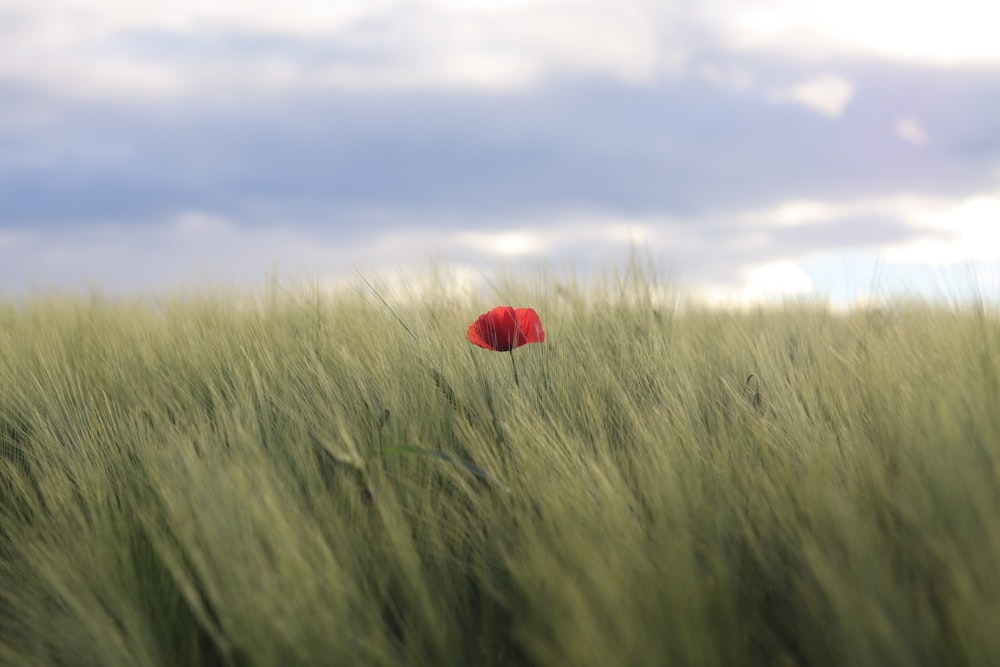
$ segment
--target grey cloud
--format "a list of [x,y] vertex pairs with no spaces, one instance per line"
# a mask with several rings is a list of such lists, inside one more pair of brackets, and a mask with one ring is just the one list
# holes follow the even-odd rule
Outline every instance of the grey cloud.
[[704,249],[696,254],[666,253],[669,260],[680,274],[691,280],[711,280],[719,282],[735,282],[743,267],[779,260],[800,260],[813,254],[849,254],[854,251],[881,247],[911,238],[914,232],[912,228],[897,220],[872,216],[844,218],[790,227],[700,225],[689,232],[696,237],[687,243],[690,247]]
[[[507,217],[580,208],[643,214],[698,215],[764,206],[789,197],[833,199],[905,191],[933,194],[979,189],[992,178],[988,167],[1000,160],[993,120],[1000,111],[1000,97],[985,74],[914,72],[857,66],[840,68],[857,82],[858,96],[841,119],[834,121],[795,106],[774,106],[758,95],[725,93],[691,78],[649,89],[599,81],[566,81],[548,88],[503,96],[447,93],[348,93],[337,91],[209,107],[92,106],[71,110],[28,141],[17,130],[0,134],[0,146],[12,149],[34,140],[58,146],[51,164],[1,169],[0,214],[5,224],[156,219],[176,209],[207,209],[252,223],[259,212],[308,219],[371,209],[396,210],[418,218],[467,219],[470,213]],[[918,115],[932,136],[929,145],[918,149],[893,136],[892,123],[903,114]],[[84,145],[114,147],[103,155],[73,148]]]
[[[760,58],[740,61],[756,80],[754,90],[728,93],[691,75],[644,87],[591,78],[567,78],[515,93],[317,90],[219,101],[142,103],[58,101],[22,86],[5,90],[12,105],[39,110],[38,116],[7,123],[0,117],[0,228],[85,230],[96,224],[160,225],[190,210],[217,214],[250,231],[284,226],[324,244],[354,247],[417,225],[443,230],[496,228],[590,212],[625,218],[675,220],[656,224],[662,244],[653,250],[680,273],[695,279],[733,280],[743,265],[827,250],[901,241],[916,233],[896,219],[852,218],[792,228],[749,228],[739,222],[740,213],[802,198],[838,201],[897,194],[958,196],[994,187],[1000,148],[995,120],[1000,114],[1000,88],[996,72],[970,69],[936,70],[868,62],[833,62],[815,66]],[[763,92],[831,71],[854,81],[857,93],[840,119],[832,120],[797,106],[769,104]],[[892,125],[902,116],[918,117],[931,141],[919,149],[893,136]],[[599,263],[608,251],[607,245],[567,242],[554,250],[585,263]],[[481,262],[483,255],[456,250],[458,259]],[[163,275],[182,260],[163,258]],[[106,274],[118,281],[129,272],[123,267]],[[263,47],[251,40],[240,47],[252,53]],[[331,54],[312,52],[302,57],[329,58]]]

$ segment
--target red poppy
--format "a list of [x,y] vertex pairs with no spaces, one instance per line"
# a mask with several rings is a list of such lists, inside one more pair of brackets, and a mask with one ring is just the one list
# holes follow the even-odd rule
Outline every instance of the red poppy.
[[524,344],[544,342],[545,334],[538,314],[532,308],[513,308],[509,306],[499,306],[482,315],[468,327],[467,337],[469,342],[484,348],[496,351],[509,351]]

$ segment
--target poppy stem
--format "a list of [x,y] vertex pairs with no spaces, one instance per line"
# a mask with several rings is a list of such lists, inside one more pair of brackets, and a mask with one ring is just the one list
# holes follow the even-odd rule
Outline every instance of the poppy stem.
[[510,357],[512,361],[513,372],[514,372],[515,385],[519,387],[519,382],[517,369],[515,359],[513,353],[513,348],[509,351],[510,353]]

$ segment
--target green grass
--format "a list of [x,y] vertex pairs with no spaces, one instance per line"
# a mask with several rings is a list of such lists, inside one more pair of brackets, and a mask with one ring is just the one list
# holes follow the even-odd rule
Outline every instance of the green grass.
[[[906,665],[1000,665],[1000,322],[989,309],[901,302],[843,316],[806,304],[740,312],[676,309],[655,295],[655,281],[641,273],[586,287],[553,279],[500,285],[498,297],[467,303],[432,296],[392,308],[362,295],[271,294],[258,303],[224,294],[132,303],[50,296],[2,306],[0,333],[0,665]],[[536,308],[549,340],[515,350],[521,381],[515,387],[509,355],[469,346],[464,330],[478,314],[499,303]]]

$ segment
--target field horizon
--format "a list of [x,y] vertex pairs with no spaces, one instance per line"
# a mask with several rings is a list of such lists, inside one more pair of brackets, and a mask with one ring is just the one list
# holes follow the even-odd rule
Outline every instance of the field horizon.
[[[651,270],[635,262],[588,284],[548,275],[497,280],[492,294],[460,295],[432,274],[418,296],[398,300],[364,279],[353,292],[271,289],[253,299],[222,291],[145,300],[45,295],[0,305],[0,663],[4,665],[853,665],[1000,665],[1000,317],[992,305],[895,299],[841,313],[808,301],[735,310],[679,304]],[[468,324],[497,304],[534,308],[542,319],[546,341],[496,353],[466,342]]]

